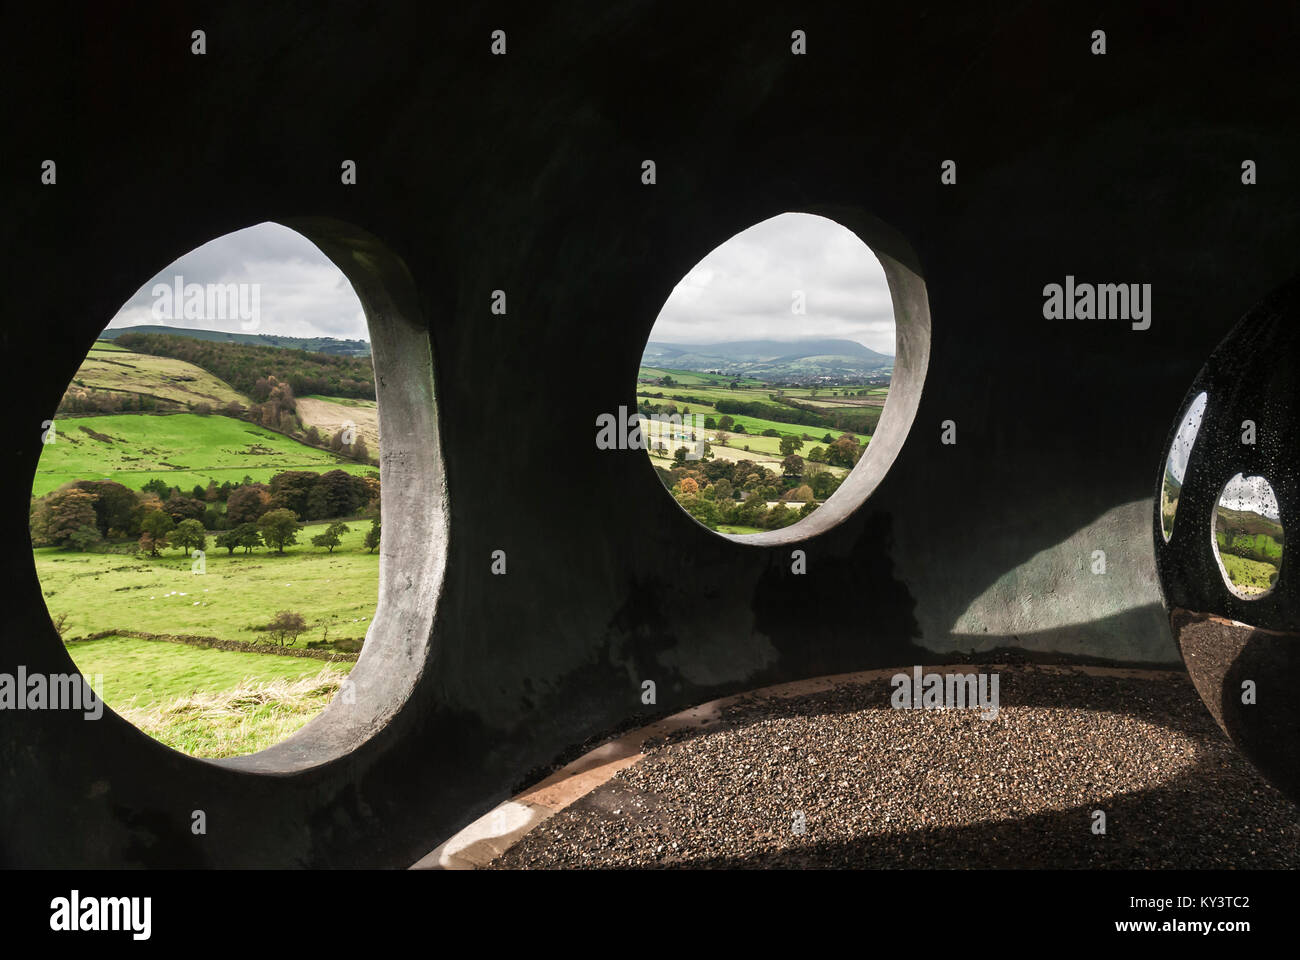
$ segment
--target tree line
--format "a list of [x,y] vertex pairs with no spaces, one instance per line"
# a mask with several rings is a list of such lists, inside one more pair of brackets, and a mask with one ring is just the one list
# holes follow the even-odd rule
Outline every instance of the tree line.
[[131,351],[183,360],[206,370],[259,403],[268,399],[258,381],[271,377],[288,384],[296,395],[320,394],[361,399],[375,399],[373,363],[370,358],[324,354],[276,347],[203,340],[173,334],[127,333],[116,338],[116,343]]
[[[656,472],[664,486],[683,508],[699,521],[712,529],[724,524],[776,529],[792,524],[806,516],[838,489],[842,479],[819,467],[811,467],[792,451],[783,461],[781,474],[752,461],[702,460],[689,465],[679,457],[672,468],[656,466]],[[774,499],[782,502],[769,509],[766,504]]]
[[273,475],[268,483],[257,483],[247,476],[239,483],[196,485],[186,492],[156,477],[137,492],[113,480],[84,480],[71,482],[31,503],[29,525],[33,545],[88,551],[106,541],[139,540],[140,550],[156,555],[158,538],[171,538],[168,542],[177,544],[175,531],[185,523],[184,542],[205,531],[224,532],[244,528],[245,539],[251,538],[246,525],[255,525],[266,544],[265,533],[259,526],[266,515],[278,511],[293,515],[293,524],[361,515],[379,516],[380,484],[377,472],[359,478],[338,469],[321,473],[290,469]]

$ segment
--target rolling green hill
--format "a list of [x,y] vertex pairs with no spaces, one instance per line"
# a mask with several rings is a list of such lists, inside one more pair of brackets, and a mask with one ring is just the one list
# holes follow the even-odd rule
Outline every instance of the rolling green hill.
[[139,353],[172,358],[191,363],[222,379],[234,389],[246,394],[258,403],[265,399],[268,378],[273,377],[280,382],[290,384],[295,395],[325,394],[330,396],[375,399],[373,362],[369,356],[333,355],[305,350],[235,342],[207,340],[184,335],[122,332],[117,339],[117,344]]
[[222,416],[117,414],[105,416],[56,419],[54,442],[44,445],[33,484],[33,496],[42,496],[71,480],[109,478],[136,490],[155,477],[187,490],[197,484],[206,486],[209,481],[238,483],[246,474],[261,483],[284,469],[342,470],[359,475],[374,471],[374,467],[345,461],[335,455],[246,422]]
[[116,344],[97,341],[75,375],[67,391],[70,399],[80,395],[90,397],[100,392],[153,398],[160,409],[186,409],[196,403],[206,403],[216,409],[234,401],[249,406],[249,398],[206,370],[182,360],[131,352]]

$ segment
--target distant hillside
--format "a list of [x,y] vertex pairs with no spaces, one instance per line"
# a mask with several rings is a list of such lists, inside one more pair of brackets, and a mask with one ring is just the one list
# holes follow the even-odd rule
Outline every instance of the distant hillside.
[[716,370],[771,379],[816,376],[866,376],[891,372],[894,362],[893,357],[872,350],[857,342],[848,340],[804,338],[790,341],[768,340],[736,341],[706,344],[685,344],[650,341],[643,354],[642,365],[692,370]]
[[1252,510],[1237,510],[1218,504],[1215,509],[1216,519],[1216,530],[1231,530],[1246,536],[1264,535],[1271,537],[1279,544],[1284,541],[1284,530],[1279,520],[1267,517]]
[[68,482],[85,479],[111,479],[139,491],[149,480],[160,479],[187,492],[196,485],[205,486],[211,481],[239,484],[246,475],[258,482],[266,482],[275,473],[290,469],[323,471],[337,469],[360,476],[375,470],[371,465],[350,462],[329,450],[316,449],[282,434],[243,421],[219,415],[202,416],[188,413],[157,417],[132,414],[86,417],[60,422],[56,442],[43,445],[33,484],[32,495],[38,498]]
[[369,357],[341,356],[267,346],[199,339],[187,336],[123,332],[117,338],[117,343],[141,354],[170,357],[193,364],[211,373],[258,403],[266,400],[270,389],[268,376],[290,384],[295,395],[321,395],[371,400],[375,399],[373,366]]
[[113,340],[124,334],[161,334],[181,336],[203,340],[302,350],[330,355],[364,357],[370,354],[369,341],[339,339],[328,337],[307,338],[276,335],[240,333],[183,328],[163,325],[137,325],[129,327],[105,329],[101,335],[101,340]]
[[162,412],[187,409],[204,402],[215,410],[236,402],[248,407],[249,398],[206,370],[181,360],[126,351],[117,346],[96,342],[81,365],[66,391],[58,412],[64,414],[135,412]]

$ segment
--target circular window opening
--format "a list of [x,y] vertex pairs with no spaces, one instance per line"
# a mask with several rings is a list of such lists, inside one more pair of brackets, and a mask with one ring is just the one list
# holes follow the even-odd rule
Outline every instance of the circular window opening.
[[[415,560],[413,573],[440,582],[440,538],[383,531],[382,517],[395,509],[407,517],[417,501],[431,509],[429,534],[442,524],[439,460],[427,483],[389,497],[391,460],[425,439],[424,459],[437,458],[427,334],[411,321],[409,275],[374,239],[330,221],[303,220],[300,231],[268,222],[220,237],[180,257],[144,285],[111,319],[75,373],[48,427],[33,484],[30,518],[35,563],[49,615],[66,649],[98,700],[157,740],[190,756],[256,763],[276,771],[321,762],[360,743],[370,720],[396,710],[415,681],[396,670],[380,685],[373,665],[393,658],[394,645],[409,659],[411,639],[378,637],[381,619],[419,633],[420,611],[393,610],[383,572],[396,554]],[[391,404],[374,372],[379,365],[412,381]]]
[[1276,587],[1284,548],[1284,533],[1275,492],[1266,479],[1260,476],[1246,477],[1239,473],[1224,486],[1214,509],[1212,540],[1215,557],[1226,586],[1239,599],[1254,600],[1266,595]]
[[1167,456],[1162,485],[1161,514],[1161,527],[1164,540],[1168,543],[1172,535],[1175,516],[1188,463],[1206,408],[1208,396],[1202,391],[1193,401],[1182,419]]
[[[870,246],[835,219],[807,213],[785,213],[753,225],[711,251],[676,285],[656,319],[637,373],[636,402],[644,448],[663,487],[692,518],[715,532],[750,544],[795,541],[828,528],[856,508],[879,482],[897,454],[913,418],[928,357],[929,317],[924,283],[916,270]],[[863,224],[885,239],[888,229],[873,222]],[[890,235],[886,241],[895,253],[907,245]]]

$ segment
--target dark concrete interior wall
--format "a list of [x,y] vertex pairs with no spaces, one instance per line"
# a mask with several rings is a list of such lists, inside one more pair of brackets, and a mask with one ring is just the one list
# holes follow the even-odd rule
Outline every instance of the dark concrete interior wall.
[[[7,864],[408,865],[569,747],[617,724],[763,683],[904,663],[937,651],[1017,647],[1049,656],[1176,662],[1154,578],[1150,517],[1167,435],[1188,387],[1215,345],[1246,309],[1296,271],[1300,188],[1293,23],[1158,4],[1095,4],[1085,15],[1033,4],[970,9],[918,3],[833,12],[619,3],[409,12],[386,6],[45,8],[6,37],[6,314],[0,336],[5,356],[30,379],[12,395],[0,534],[22,544],[41,428],[99,330],[140,284],[181,254],[221,234],[267,220],[328,219],[367,233],[409,272],[414,306],[428,330],[448,501],[445,572],[410,700],[355,750],[293,773],[203,762],[173,753],[113,716],[95,724],[54,712],[0,716],[0,860]],[[641,453],[595,449],[595,416],[631,404],[639,353],[670,289],[704,254],[739,231],[779,212],[834,208],[881,220],[908,242],[926,283],[932,322],[929,367],[912,433],[868,502],[834,528],[806,542],[808,574],[790,575],[789,548],[739,545],[697,526],[666,496]],[[0,560],[7,592],[0,671],[73,669],[49,623],[29,552],[10,550]],[[1125,320],[1044,320],[1043,286],[1065,280],[1153,285],[1152,327],[1135,332]],[[563,435],[526,429],[539,414],[574,424]],[[58,185],[40,185],[41,160],[58,161]],[[190,55],[190,30],[207,30],[207,55]],[[507,55],[489,54],[490,31],[507,30]],[[194,808],[208,811],[208,836],[188,830]],[[794,28],[807,30],[808,55],[790,54]],[[508,292],[508,315],[489,312],[492,290]],[[956,420],[958,444],[940,445],[940,423]],[[1259,184],[1241,185],[1242,160],[1258,163]],[[658,705],[641,705],[641,681],[657,682]],[[340,184],[342,160],[357,161],[357,185]],[[508,575],[489,574],[495,549],[507,551]],[[958,162],[957,185],[939,184],[945,159]],[[1088,51],[1096,28],[1107,30],[1107,55]],[[1091,551],[1107,551],[1107,574],[1090,573]],[[644,159],[657,162],[657,184],[641,184]]]

